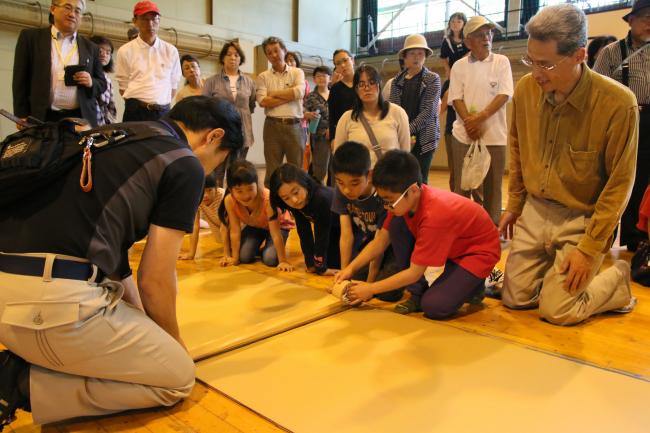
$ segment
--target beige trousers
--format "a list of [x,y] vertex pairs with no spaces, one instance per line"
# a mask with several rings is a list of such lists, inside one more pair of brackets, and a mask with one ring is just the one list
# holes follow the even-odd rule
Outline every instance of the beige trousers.
[[194,384],[194,363],[182,346],[140,310],[120,300],[123,290],[121,284],[106,280],[99,285],[85,281],[49,278],[53,261],[51,256],[44,277],[33,277],[0,272],[0,342],[31,364],[30,375],[31,406],[35,422],[43,424],[80,416],[102,415],[132,409],[172,405],[189,394]]
[[539,307],[540,315],[549,322],[560,325],[569,325],[578,323],[595,314],[626,306],[630,302],[631,296],[629,275],[613,266],[598,274],[603,258],[602,254],[595,258],[595,264],[589,281],[579,293],[572,295],[562,287],[566,276],[557,271],[569,252],[575,248],[584,234],[590,217],[583,212],[570,209],[558,203],[529,196],[526,201],[522,214],[516,223],[514,237],[506,264],[502,299],[504,304],[510,308],[521,309]]

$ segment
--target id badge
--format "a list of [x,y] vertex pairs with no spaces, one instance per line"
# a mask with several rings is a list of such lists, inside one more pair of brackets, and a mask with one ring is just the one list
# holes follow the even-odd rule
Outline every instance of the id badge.
[[65,75],[65,71],[61,71],[56,74],[57,81],[64,81]]

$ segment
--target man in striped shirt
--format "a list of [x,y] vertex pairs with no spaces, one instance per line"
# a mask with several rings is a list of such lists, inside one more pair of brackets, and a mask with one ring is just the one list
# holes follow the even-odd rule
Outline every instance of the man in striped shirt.
[[640,111],[640,121],[636,176],[630,200],[621,218],[621,236],[620,243],[627,246],[630,251],[635,251],[639,241],[645,238],[644,234],[638,231],[635,226],[638,217],[639,207],[645,190],[649,183],[650,169],[650,0],[637,0],[630,12],[622,18],[631,26],[627,37],[603,48],[594,66],[595,71],[618,81],[629,88],[636,96]]

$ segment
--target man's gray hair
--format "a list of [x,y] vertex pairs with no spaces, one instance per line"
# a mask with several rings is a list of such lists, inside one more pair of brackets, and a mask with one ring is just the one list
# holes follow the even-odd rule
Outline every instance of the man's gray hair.
[[564,55],[570,55],[580,48],[586,47],[587,43],[587,20],[584,12],[573,4],[560,4],[542,8],[537,14],[530,19],[525,28],[530,38],[541,41],[548,41],[553,40],[557,42],[557,54]]

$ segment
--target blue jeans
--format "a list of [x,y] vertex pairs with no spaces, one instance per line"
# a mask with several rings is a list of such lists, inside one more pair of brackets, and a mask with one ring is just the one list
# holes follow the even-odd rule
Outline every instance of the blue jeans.
[[[267,266],[276,267],[279,263],[277,253],[270,231],[265,229],[250,226],[246,226],[241,230],[240,245],[240,263],[253,263],[256,257],[261,253],[262,262]],[[288,230],[280,230],[285,244],[289,234]],[[260,250],[262,243],[264,243],[264,247]]]

